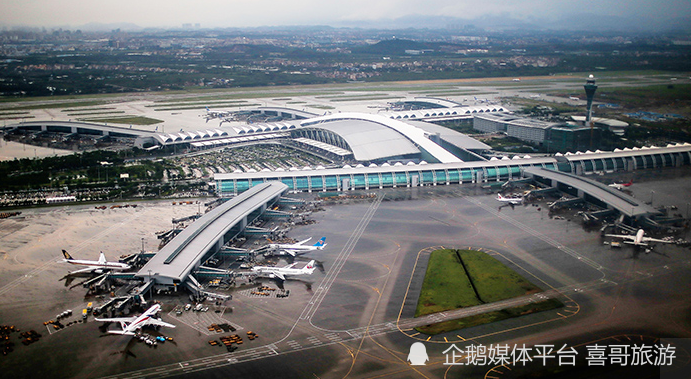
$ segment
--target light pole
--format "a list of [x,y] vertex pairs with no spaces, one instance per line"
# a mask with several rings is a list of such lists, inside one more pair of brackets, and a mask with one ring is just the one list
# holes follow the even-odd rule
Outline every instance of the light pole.
[[653,190],[651,190],[651,199],[650,203],[652,207],[653,205],[653,200],[655,191]]

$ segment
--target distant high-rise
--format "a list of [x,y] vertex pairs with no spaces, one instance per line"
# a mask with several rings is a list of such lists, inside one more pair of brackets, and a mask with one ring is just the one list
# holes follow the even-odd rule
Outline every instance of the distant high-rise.
[[586,81],[586,83],[584,86],[587,98],[587,111],[585,125],[592,127],[592,123],[591,119],[592,115],[592,104],[594,95],[596,91],[597,87],[594,76],[591,74]]

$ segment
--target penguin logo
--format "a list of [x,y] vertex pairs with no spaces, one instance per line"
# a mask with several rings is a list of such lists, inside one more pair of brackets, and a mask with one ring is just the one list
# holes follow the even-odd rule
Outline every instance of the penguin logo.
[[426,363],[429,359],[428,355],[426,351],[426,348],[424,344],[420,342],[416,342],[411,345],[409,354],[407,359],[411,365],[426,365]]

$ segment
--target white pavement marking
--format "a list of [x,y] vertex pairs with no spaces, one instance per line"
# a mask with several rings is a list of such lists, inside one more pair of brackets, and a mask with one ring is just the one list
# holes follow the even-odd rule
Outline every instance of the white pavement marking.
[[[370,206],[363,217],[358,224],[336,259],[332,267],[318,287],[328,289],[332,284],[345,264],[375,213],[384,198],[384,194],[380,193]],[[311,319],[314,315],[328,292],[327,290],[316,291],[308,305],[303,311],[299,318],[301,320],[305,319],[310,320],[311,325]],[[316,327],[313,323],[312,326]]]
[[[0,296],[4,295],[21,284],[30,279],[34,276],[46,270],[63,259],[59,257],[55,257],[42,265],[34,269],[28,273],[14,280],[1,288],[0,289]],[[72,248],[72,252],[79,252],[87,245],[93,241],[101,239],[103,236],[111,234],[115,230],[125,225],[129,225],[136,219],[148,211],[146,209],[145,211],[136,213],[134,216],[129,219],[113,225],[92,237],[83,241],[74,248]]]
[[530,227],[508,216],[497,211],[478,200],[464,195],[464,199],[484,209],[495,216],[517,227],[527,233],[553,246],[567,254],[572,256],[584,263],[600,271],[606,268],[595,261],[580,254],[575,250],[565,246],[549,237]]

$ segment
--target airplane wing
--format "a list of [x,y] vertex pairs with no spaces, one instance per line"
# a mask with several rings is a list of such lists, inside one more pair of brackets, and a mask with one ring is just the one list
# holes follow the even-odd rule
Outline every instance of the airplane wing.
[[117,318],[95,318],[96,321],[105,322],[110,322],[127,323],[131,323],[137,318],[135,317],[119,317]]
[[294,257],[297,255],[297,252],[293,250],[287,249],[281,249],[285,252],[290,255]]
[[301,245],[307,242],[313,238],[311,237],[307,239],[306,239],[295,244],[296,245]]
[[635,236],[631,235],[623,235],[609,234],[605,234],[606,237],[620,238],[621,239],[634,240],[635,238]]
[[293,263],[292,263],[283,267],[284,268],[294,268],[297,264],[299,262],[295,262]]
[[69,272],[70,276],[72,274],[84,273],[87,272],[91,272],[99,269],[96,267],[88,267],[86,268],[85,268]]
[[151,318],[150,318],[144,323],[148,325],[153,325],[171,328],[175,328],[175,325],[167,323],[157,319]]
[[623,243],[636,245],[647,246],[647,244],[642,241],[640,242],[642,243],[636,243],[636,236],[632,235],[621,235],[609,234],[605,234],[605,236],[610,237],[623,239]]
[[649,242],[668,243],[673,243],[673,241],[667,240],[658,239],[649,237],[643,237],[642,240],[642,242]]
[[273,274],[278,278],[281,280],[285,281],[285,277],[282,273],[274,271]]

